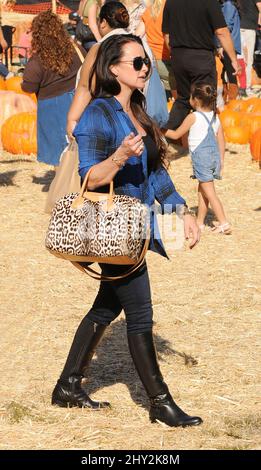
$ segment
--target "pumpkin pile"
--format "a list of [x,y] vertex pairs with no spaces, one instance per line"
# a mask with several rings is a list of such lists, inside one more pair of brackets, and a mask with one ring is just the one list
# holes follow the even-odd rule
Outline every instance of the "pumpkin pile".
[[37,143],[36,138],[37,134],[36,129],[36,112],[23,112],[14,115],[10,117],[3,123],[1,132],[3,148],[7,151],[14,154],[29,154],[37,152]]
[[219,115],[223,128],[225,136],[227,142],[237,144],[250,144],[250,149],[253,160],[261,161],[261,99],[256,97],[245,100],[236,99],[230,101],[227,105],[225,110]]
[[37,103],[36,96],[33,94],[25,93],[21,88],[22,77],[13,77],[6,80],[0,79],[0,149],[2,148],[10,153],[19,154],[29,154],[37,152],[36,137],[36,113]]

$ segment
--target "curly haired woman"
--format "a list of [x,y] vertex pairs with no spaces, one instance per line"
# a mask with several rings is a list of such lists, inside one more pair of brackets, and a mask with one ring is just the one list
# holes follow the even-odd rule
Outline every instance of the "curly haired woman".
[[37,157],[38,161],[55,166],[59,165],[60,155],[67,145],[66,134],[66,121],[67,115],[73,96],[77,72],[81,65],[81,61],[60,18],[50,11],[45,11],[36,16],[33,20],[32,25],[32,55],[25,68],[22,85],[22,89],[27,92],[36,93],[38,101],[37,122],[37,128],[38,150]]

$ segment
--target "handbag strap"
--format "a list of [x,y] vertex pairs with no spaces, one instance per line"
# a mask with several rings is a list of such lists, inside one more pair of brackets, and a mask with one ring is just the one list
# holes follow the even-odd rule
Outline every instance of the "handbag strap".
[[73,46],[81,62],[82,63],[83,63],[85,59],[80,49],[73,40],[72,42]]
[[93,269],[89,267],[84,267],[82,266],[77,262],[70,261],[77,268],[91,277],[96,280],[105,281],[112,281],[119,280],[125,278],[131,274],[132,274],[140,268],[144,261],[146,253],[148,249],[150,240],[149,234],[148,232],[148,237],[145,241],[144,245],[138,260],[137,261],[134,265],[123,274],[118,276],[106,276],[101,274]]

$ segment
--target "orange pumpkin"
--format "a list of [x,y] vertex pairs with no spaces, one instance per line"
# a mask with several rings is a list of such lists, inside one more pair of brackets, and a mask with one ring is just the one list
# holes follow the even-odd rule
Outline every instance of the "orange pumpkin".
[[245,101],[247,105],[247,109],[245,110],[249,113],[253,113],[251,112],[257,113],[261,113],[261,100],[258,98],[256,96]]
[[234,99],[232,100],[230,100],[226,106],[226,109],[239,112],[246,111],[248,106],[247,101],[248,100]]
[[3,146],[4,150],[14,154],[30,154],[32,153],[36,154],[37,150],[37,130],[36,122],[37,116],[35,112],[28,113],[26,112],[12,116],[5,121],[2,127],[1,134]]
[[251,136],[250,141],[250,148],[251,154],[253,159],[260,162],[261,160],[261,128],[260,128]]
[[21,87],[21,84],[23,80],[22,77],[16,76],[7,79],[6,82],[6,90],[11,91],[13,91],[20,94],[24,94],[31,97],[36,103],[37,100],[36,95],[33,93],[28,93],[23,91]]
[[257,114],[250,114],[251,118],[249,119],[250,129],[250,136],[252,136],[257,130],[261,129],[261,115]]
[[252,115],[243,111],[236,114],[238,114],[238,118],[237,125],[242,126],[240,127],[244,127],[246,126],[250,127],[252,116]]
[[252,111],[253,113],[261,115],[261,99],[258,99],[258,101],[256,101],[253,105]]
[[226,109],[220,113],[219,117],[221,122],[224,129],[228,128],[226,127],[236,126],[240,124],[240,114],[237,112],[233,111],[229,109]]
[[5,80],[1,77],[0,78],[0,90],[6,90],[6,84]]
[[226,105],[226,109],[233,110],[231,111],[244,112],[250,113],[254,112],[257,113],[261,113],[261,99],[256,97],[255,97],[244,100],[242,99],[236,99],[232,100]]
[[2,148],[1,143],[1,127],[6,120],[11,116],[18,113],[25,112],[29,112],[36,111],[36,105],[31,98],[25,95],[19,94],[12,91],[0,91],[0,149]]
[[230,127],[226,127],[224,131],[227,142],[231,143],[240,144],[247,144],[249,141],[250,132],[250,128],[247,126],[242,127],[240,126],[232,126]]

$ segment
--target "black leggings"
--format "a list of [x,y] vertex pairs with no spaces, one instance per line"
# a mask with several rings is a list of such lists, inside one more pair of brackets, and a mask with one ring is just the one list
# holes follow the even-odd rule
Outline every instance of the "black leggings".
[[[94,322],[99,324],[108,325],[119,316],[122,309],[124,310],[126,318],[128,334],[141,333],[151,331],[153,322],[152,319],[153,315],[151,298],[150,286],[146,262],[135,272],[126,278],[117,281],[101,282],[98,294],[91,309],[85,317]],[[109,276],[119,275],[126,271],[129,267],[125,266],[101,264],[102,274]]]
[[[235,71],[232,65],[231,60],[225,51],[223,51],[223,57],[221,60],[223,65],[223,69],[221,74],[221,78],[223,83],[229,83],[237,85],[237,78],[234,74]],[[227,75],[227,79],[225,79],[225,74]]]

